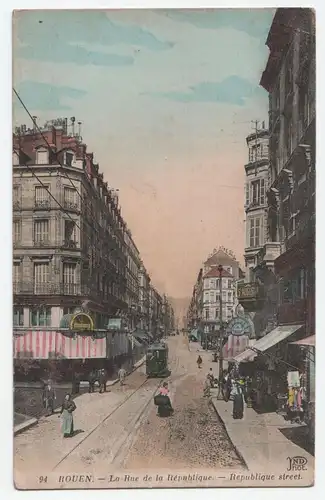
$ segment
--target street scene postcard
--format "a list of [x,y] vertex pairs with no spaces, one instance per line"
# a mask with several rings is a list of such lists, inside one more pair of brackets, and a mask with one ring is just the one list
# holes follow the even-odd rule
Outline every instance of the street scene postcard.
[[13,290],[14,484],[18,490],[229,487],[305,487],[314,485],[315,387],[315,15],[313,8],[241,9],[31,10],[13,12],[13,107],[12,158]]

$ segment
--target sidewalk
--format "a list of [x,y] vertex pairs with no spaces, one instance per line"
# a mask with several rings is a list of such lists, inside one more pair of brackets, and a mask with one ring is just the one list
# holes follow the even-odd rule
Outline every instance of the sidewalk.
[[230,439],[249,470],[257,471],[256,469],[266,472],[270,469],[275,472],[279,471],[284,472],[288,470],[289,461],[287,457],[306,457],[308,466],[309,471],[314,469],[314,457],[302,448],[298,446],[284,436],[280,429],[292,429],[293,425],[283,419],[284,418],[276,413],[272,413],[258,414],[253,408],[244,408],[244,418],[241,420],[234,420],[232,416],[232,402],[221,401],[217,400],[217,389],[211,390],[212,396],[211,401],[215,409],[224,425]]
[[[116,392],[110,391],[100,395],[97,393],[86,393],[81,395],[75,400],[77,408],[74,414],[75,426],[75,435],[73,439],[62,439],[61,429],[61,420],[58,413],[46,418],[42,417],[38,420],[38,424],[33,427],[29,428],[27,432],[22,432],[15,436],[14,445],[15,468],[21,472],[28,469],[40,470],[45,469],[50,470],[63,456],[71,451],[75,446],[86,438],[103,420],[108,415],[119,407],[134,392],[134,388],[130,388],[126,385],[123,390]],[[141,366],[145,360],[141,359],[134,367],[131,373]]]

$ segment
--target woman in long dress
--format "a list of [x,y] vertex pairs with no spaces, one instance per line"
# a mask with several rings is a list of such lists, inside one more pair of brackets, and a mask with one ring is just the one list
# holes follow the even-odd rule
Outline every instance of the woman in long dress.
[[244,406],[244,399],[243,392],[241,386],[237,383],[234,391],[233,404],[233,418],[236,419],[241,419],[243,418]]
[[63,402],[60,414],[62,415],[62,431],[64,438],[73,436],[74,429],[73,412],[74,410],[75,412],[76,407],[75,403],[71,400],[71,395],[67,394]]

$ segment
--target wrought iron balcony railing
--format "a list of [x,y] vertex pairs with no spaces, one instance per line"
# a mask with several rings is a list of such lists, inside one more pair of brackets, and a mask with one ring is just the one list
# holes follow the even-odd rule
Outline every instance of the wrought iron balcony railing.
[[46,199],[42,200],[35,200],[34,207],[34,209],[47,210],[51,208],[51,204],[50,199]]

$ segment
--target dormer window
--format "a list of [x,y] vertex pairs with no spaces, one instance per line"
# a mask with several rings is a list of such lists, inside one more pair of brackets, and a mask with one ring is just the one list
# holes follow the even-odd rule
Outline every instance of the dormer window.
[[44,148],[38,148],[36,152],[36,164],[39,165],[45,165],[49,164],[49,153],[48,149]]
[[71,167],[74,159],[74,155],[73,152],[66,151],[64,155],[64,164]]
[[12,157],[12,161],[13,165],[18,165],[20,164],[19,157],[19,153],[15,151],[14,150]]

